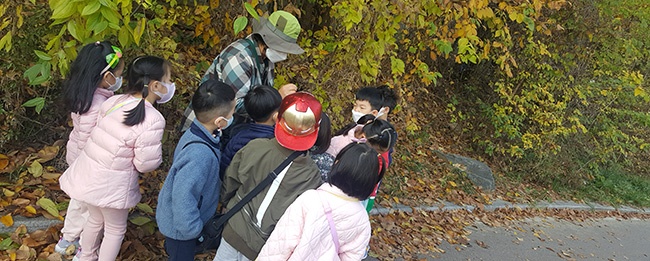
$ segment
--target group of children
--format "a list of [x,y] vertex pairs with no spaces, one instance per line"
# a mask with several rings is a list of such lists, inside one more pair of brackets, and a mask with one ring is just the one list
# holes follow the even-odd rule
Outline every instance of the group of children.
[[[227,222],[214,260],[308,260],[323,259],[360,260],[366,254],[371,233],[368,215],[380,183],[389,163],[398,135],[386,117],[396,106],[397,97],[388,86],[362,88],[357,92],[352,123],[332,136],[330,120],[315,97],[305,92],[296,92],[283,97],[273,86],[257,85],[245,94],[243,104],[249,122],[233,125],[237,95],[233,87],[215,79],[208,79],[200,84],[191,100],[195,118],[176,146],[172,165],[159,194],[156,210],[156,220],[161,233],[165,236],[164,246],[170,260],[193,260],[198,237],[206,223],[216,212],[231,209],[260,183],[293,152],[302,152],[276,176],[272,183],[250,201]],[[64,94],[74,125],[67,147],[66,159],[69,167],[60,178],[60,186],[71,198],[60,240],[55,247],[56,252],[64,253],[72,248],[77,250],[74,258],[78,260],[116,260],[124,237],[129,209],[135,206],[141,198],[138,182],[139,174],[155,170],[162,161],[162,136],[166,119],[154,108],[153,103],[165,103],[173,97],[175,86],[171,79],[170,63],[159,57],[143,56],[135,58],[127,68],[124,94],[112,95],[122,84],[122,73],[125,66],[120,49],[106,42],[98,42],[84,46],[73,64],[64,86]],[[228,128],[229,142],[223,143],[221,135]]]

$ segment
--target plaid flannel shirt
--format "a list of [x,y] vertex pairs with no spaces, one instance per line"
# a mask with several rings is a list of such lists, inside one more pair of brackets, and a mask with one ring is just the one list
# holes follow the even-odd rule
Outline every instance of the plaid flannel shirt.
[[[240,114],[245,114],[245,109],[243,105],[243,98],[252,87],[259,85],[264,85],[273,86],[274,80],[274,63],[266,59],[262,60],[260,52],[256,42],[255,42],[250,35],[244,39],[240,39],[232,43],[221,52],[215,59],[202,78],[201,82],[214,77],[231,86],[236,92],[236,107],[235,111]],[[187,130],[195,118],[195,114],[190,105],[185,110],[184,114],[185,118],[181,124],[181,131]]]

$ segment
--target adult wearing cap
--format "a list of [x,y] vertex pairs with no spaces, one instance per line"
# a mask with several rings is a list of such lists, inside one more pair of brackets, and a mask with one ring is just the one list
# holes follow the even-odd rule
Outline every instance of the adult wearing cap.
[[[253,33],[245,38],[237,40],[225,48],[215,59],[202,78],[202,82],[212,78],[216,78],[232,87],[236,92],[236,116],[243,116],[236,120],[240,121],[245,118],[245,109],[243,105],[243,98],[249,90],[260,85],[274,86],[274,72],[275,64],[287,59],[288,54],[301,54],[305,51],[296,43],[301,27],[296,17],[285,11],[275,11],[268,18],[262,17],[252,20]],[[190,105],[185,111],[185,118],[181,127],[183,131],[187,129],[195,117]],[[280,91],[283,96],[296,91],[297,87],[291,83],[281,87]]]
[[[321,104],[310,94],[303,92],[298,92],[285,97],[281,104],[275,129],[275,139],[256,139],[251,141],[239,151],[234,156],[230,166],[226,172],[220,202],[229,210],[250,192],[290,155],[295,151],[306,151],[313,146],[317,138],[321,114]],[[307,153],[296,158],[284,171],[280,172],[272,184],[263,190],[230,219],[223,229],[222,239],[214,260],[255,260],[261,249],[286,209],[304,191],[317,188],[322,184],[318,168]]]

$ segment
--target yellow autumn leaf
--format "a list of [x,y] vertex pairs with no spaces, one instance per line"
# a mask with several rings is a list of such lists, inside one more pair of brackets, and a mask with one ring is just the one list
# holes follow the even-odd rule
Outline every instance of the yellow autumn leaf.
[[10,259],[11,261],[15,261],[16,259],[16,254],[15,252],[11,252],[10,255]]
[[39,206],[45,210],[51,215],[55,217],[59,217],[59,212],[57,208],[55,203],[51,200],[45,197],[42,197],[35,203]]
[[30,166],[28,169],[29,173],[33,175],[35,177],[40,177],[43,173],[43,167],[39,161],[34,161]]
[[7,167],[9,163],[9,159],[8,156],[4,155],[5,154],[0,154],[0,170],[1,170]]
[[13,226],[14,221],[11,215],[11,213],[0,218],[0,222],[6,226],[4,227],[9,227]]
[[8,189],[4,188],[3,189],[3,194],[7,197],[12,197],[16,193]]
[[36,214],[36,210],[33,206],[29,205],[25,207],[25,210],[30,213],[32,214]]
[[456,187],[458,185],[453,181],[449,181],[449,183],[452,187]]

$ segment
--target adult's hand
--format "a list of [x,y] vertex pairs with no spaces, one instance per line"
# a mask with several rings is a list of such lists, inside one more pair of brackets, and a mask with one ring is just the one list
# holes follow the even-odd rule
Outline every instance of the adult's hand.
[[291,94],[297,92],[297,86],[294,84],[289,83],[291,84],[286,84],[280,87],[279,90],[278,90],[282,98],[286,97],[286,96]]

